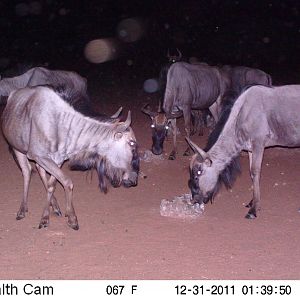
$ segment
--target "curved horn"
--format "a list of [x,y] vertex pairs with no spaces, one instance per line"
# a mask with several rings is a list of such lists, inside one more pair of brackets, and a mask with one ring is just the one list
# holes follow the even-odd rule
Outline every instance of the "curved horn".
[[150,111],[150,109],[146,107],[150,106],[149,105],[148,103],[144,105],[141,110],[142,112],[150,116],[151,118],[156,116],[158,113]]
[[162,113],[163,112],[162,107],[162,102],[163,101],[159,100],[158,109],[158,113]]
[[181,60],[182,58],[182,54],[178,48],[176,48],[177,52],[178,52],[178,56],[179,58],[177,59]]
[[166,55],[168,59],[170,58],[170,54],[169,49],[168,47],[167,55]]
[[121,133],[127,130],[131,123],[131,111],[128,111],[127,119],[123,122],[120,122],[116,124],[117,132]]
[[110,119],[111,118],[114,119],[118,118],[123,109],[122,105],[117,111],[115,114],[111,115]]
[[208,159],[208,154],[203,150],[199,147],[187,137],[186,138],[186,139],[188,143],[195,153],[196,153],[200,154],[204,161],[207,157]]
[[125,130],[130,126],[131,122],[131,111],[129,110],[128,112],[126,121],[124,123]]

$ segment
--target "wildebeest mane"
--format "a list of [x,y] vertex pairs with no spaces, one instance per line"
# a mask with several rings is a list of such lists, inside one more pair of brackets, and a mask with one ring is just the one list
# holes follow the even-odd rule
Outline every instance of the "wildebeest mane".
[[[220,118],[211,134],[209,136],[207,144],[204,151],[209,151],[218,139],[229,117],[234,103],[238,97],[238,93],[232,90],[226,92],[222,101],[222,108]],[[239,156],[235,156],[231,161],[220,174],[218,182],[214,190],[210,196],[212,200],[214,196],[218,191],[222,183],[224,184],[227,189],[231,189],[237,177],[241,172],[241,168],[240,163]]]
[[92,117],[97,114],[92,110],[89,97],[84,93],[81,91],[76,90],[71,88],[66,85],[60,84],[62,85],[51,85],[47,84],[45,85],[41,85],[47,87],[51,89],[57,94],[65,101],[71,105],[75,110],[81,113],[86,116],[90,116]]
[[47,87],[51,89],[57,94],[65,101],[71,105],[74,109],[84,115],[95,119],[102,122],[106,122],[111,123],[116,121],[116,119],[110,117],[104,114],[99,113],[95,111],[92,107],[90,100],[87,94],[77,91],[74,90],[65,85],[60,85],[56,86],[45,84],[47,85],[41,85]]

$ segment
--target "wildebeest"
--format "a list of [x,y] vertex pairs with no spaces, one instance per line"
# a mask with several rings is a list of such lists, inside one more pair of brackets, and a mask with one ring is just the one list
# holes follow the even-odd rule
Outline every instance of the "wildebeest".
[[[24,182],[24,192],[20,208],[17,214],[17,219],[23,219],[27,210],[28,189],[32,168],[28,160],[34,161],[47,192],[47,202],[38,228],[47,227],[49,223],[50,205],[56,213],[60,214],[59,207],[54,195],[56,181],[60,182],[64,188],[66,197],[66,215],[68,219],[68,225],[72,228],[77,230],[79,226],[72,202],[73,182],[61,169],[63,162],[69,160],[71,168],[81,170],[96,169],[99,177],[99,187],[103,192],[107,192],[107,178],[115,188],[122,184],[126,187],[135,186],[138,180],[139,162],[136,139],[130,125],[131,121],[130,112],[125,122],[101,122],[93,118],[87,117],[76,111],[50,88],[38,86],[36,87],[19,89],[10,94],[2,116],[2,127],[3,133],[14,154],[22,171]],[[50,174],[50,180],[46,176],[46,172]]]
[[[151,149],[152,153],[156,155],[160,155],[163,151],[163,144],[167,136],[171,133],[173,129],[170,125],[171,121],[167,117],[160,107],[159,107],[157,111],[150,110],[149,104],[145,104],[141,109],[143,113],[147,114],[151,118],[152,140],[152,145]],[[203,135],[203,131],[204,119],[202,115],[202,111],[192,110],[192,134],[197,132],[201,135]]]
[[167,83],[163,106],[163,110],[166,114],[166,118],[170,121],[173,133],[173,145],[174,147],[168,159],[175,159],[176,153],[176,118],[177,118],[183,115],[184,119],[186,136],[189,137],[191,130],[191,114],[192,110],[200,110],[209,109],[215,121],[218,120],[221,108],[221,101],[224,94],[228,88],[229,83],[226,76],[225,78],[218,68],[203,64],[193,65],[183,62],[179,62],[173,64],[170,68],[167,77]]
[[155,112],[150,109],[148,104],[147,104],[143,106],[142,110],[145,114],[149,115],[152,121],[151,125],[152,131],[152,145],[151,149],[153,154],[158,155],[162,154],[163,144],[165,139],[168,133],[169,127],[169,121],[166,116],[164,112],[159,108],[157,112]]
[[17,89],[42,85],[51,88],[62,98],[77,110],[87,116],[93,117],[103,121],[111,119],[113,120],[118,118],[121,112],[122,108],[121,108],[114,114],[110,117],[104,114],[99,113],[93,110],[87,90],[87,80],[75,72],[60,70],[50,70],[43,67],[36,67],[29,70],[22,75],[10,78],[3,78],[0,82],[0,104],[4,104],[7,98],[11,92]]
[[261,198],[259,185],[264,149],[271,146],[300,147],[300,85],[290,85],[275,87],[268,87],[256,85],[247,89],[238,97],[233,106],[227,120],[222,118],[219,120],[224,121],[224,126],[215,126],[218,131],[214,133],[214,140],[207,149],[203,150],[190,140],[187,140],[195,152],[190,164],[190,174],[189,185],[195,202],[205,203],[213,199],[218,190],[220,183],[224,183],[226,187],[231,187],[234,182],[239,166],[237,162],[237,158],[242,150],[248,151],[249,155],[250,171],[251,178],[253,182],[253,197],[247,207],[251,207],[250,208],[245,218],[251,219],[255,218],[260,207]]
[[252,85],[259,84],[267,86],[271,86],[272,84],[272,79],[270,75],[259,69],[242,66],[237,66],[223,65],[225,66],[221,67],[221,71],[225,72],[230,80],[230,90],[232,90],[240,94],[245,87]]
[[167,55],[168,62],[162,66],[160,71],[159,74],[159,100],[160,104],[163,100],[163,96],[164,97],[167,79],[167,74],[171,65],[176,62],[178,62],[182,60],[182,54],[178,48],[176,48],[177,53],[170,54],[170,52],[169,48],[166,57]]
[[65,90],[68,90],[69,96],[69,103],[77,110],[81,110],[83,105],[85,110],[85,105],[89,102],[89,98],[87,92],[87,80],[75,72],[60,70],[50,70],[43,67],[36,67],[29,70],[22,75],[10,78],[3,78],[0,82],[0,97],[8,97],[11,92],[17,89],[26,87],[30,87],[40,85],[49,85],[55,88],[60,88],[63,86]]

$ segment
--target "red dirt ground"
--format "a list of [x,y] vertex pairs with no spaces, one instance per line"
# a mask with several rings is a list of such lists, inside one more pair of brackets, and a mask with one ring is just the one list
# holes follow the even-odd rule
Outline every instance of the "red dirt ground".
[[[96,173],[92,181],[89,174],[69,171],[66,163],[63,168],[70,175],[74,182],[74,205],[79,221],[80,228],[78,232],[69,228],[64,217],[51,216],[48,229],[37,229],[45,200],[45,192],[37,173],[33,174],[30,190],[29,211],[25,219],[18,222],[15,218],[20,202],[23,186],[21,173],[8,151],[6,143],[1,135],[0,146],[0,186],[1,194],[0,203],[0,279],[300,279],[300,223],[299,202],[300,149],[269,149],[265,151],[261,182],[262,208],[256,220],[248,220],[244,218],[247,210],[244,206],[251,198],[251,182],[249,176],[247,155],[242,155],[241,159],[243,172],[236,182],[232,191],[221,190],[212,205],[206,205],[204,215],[193,221],[170,218],[160,216],[160,203],[163,198],[169,199],[190,191],[187,186],[189,157],[182,157],[186,144],[183,136],[179,136],[179,152],[177,161],[164,160],[159,163],[151,163],[141,162],[141,170],[147,175],[146,179],[141,178],[137,187],[128,189],[122,188],[110,188],[108,194],[104,195],[98,191]],[[107,89],[102,94],[109,100],[100,105],[103,112],[113,113],[120,105],[124,106],[124,116],[129,108],[133,111],[133,127],[142,152],[149,147],[151,142],[149,118],[140,112],[140,107],[147,101],[155,103],[156,95],[146,95],[140,87],[129,88]],[[56,195],[63,211],[65,206],[63,189],[58,185]],[[196,136],[192,139],[204,147],[207,136],[207,131],[204,137]],[[171,146],[170,140],[165,151],[169,153]],[[95,93],[95,99],[102,98]]]

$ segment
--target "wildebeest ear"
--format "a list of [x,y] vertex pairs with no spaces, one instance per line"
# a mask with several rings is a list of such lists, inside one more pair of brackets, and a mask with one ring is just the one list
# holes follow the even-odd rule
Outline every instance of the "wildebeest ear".
[[123,133],[121,132],[116,132],[114,135],[114,139],[117,140],[121,139],[123,137]]
[[144,105],[141,110],[142,112],[150,116],[152,120],[158,115],[158,112],[154,112],[150,110],[149,104],[148,103]]
[[207,167],[211,167],[212,163],[211,159],[207,158],[205,158],[204,163]]
[[207,153],[199,147],[194,143],[187,137],[186,138],[186,139],[188,143],[194,152],[199,154],[203,159],[205,161],[206,159],[210,160]]

